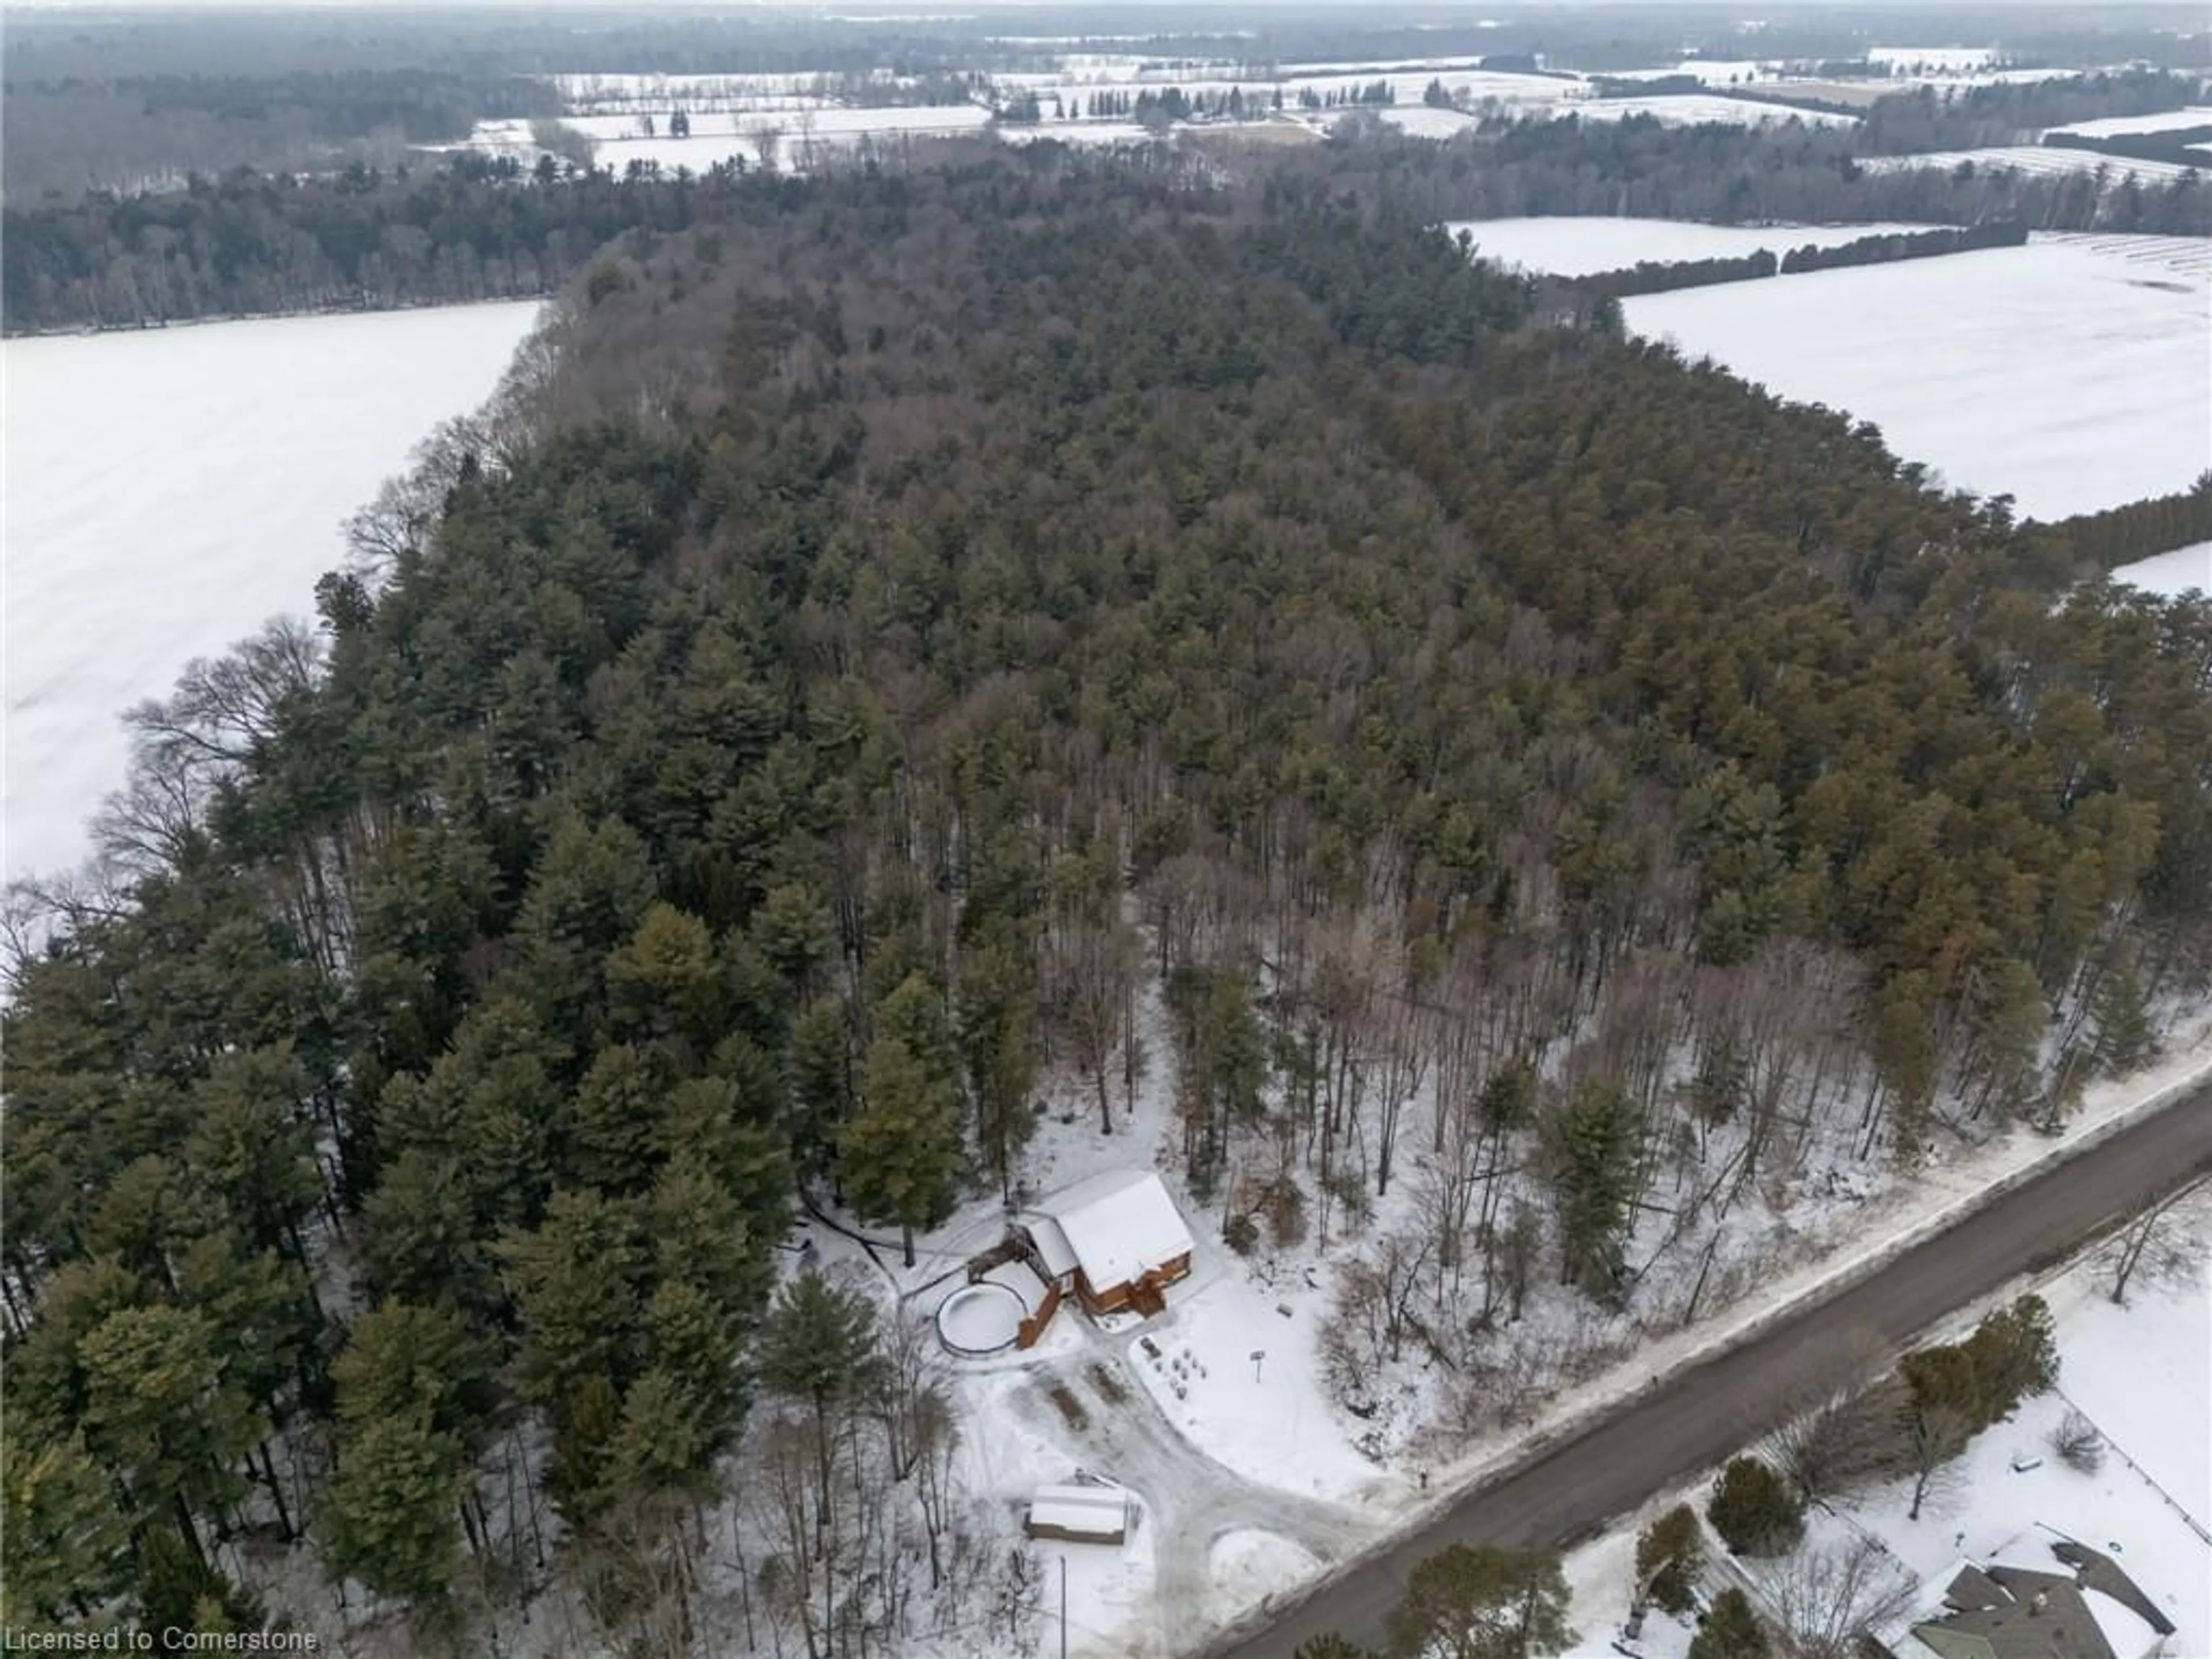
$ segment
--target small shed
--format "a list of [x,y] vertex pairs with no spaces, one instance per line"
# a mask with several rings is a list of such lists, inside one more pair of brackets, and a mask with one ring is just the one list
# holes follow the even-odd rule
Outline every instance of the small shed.
[[1025,1218],[1024,1230],[1036,1262],[1047,1278],[1066,1289],[1094,1316],[1127,1308],[1149,1315],[1163,1310],[1164,1288],[1189,1274],[1192,1263],[1192,1240],[1179,1211],[1156,1172],[1122,1170],[1097,1176],[1044,1200]]
[[1029,1537],[1072,1542],[1119,1544],[1124,1541],[1129,1530],[1131,1497],[1124,1488],[1111,1486],[1048,1485],[1035,1489],[1024,1527]]

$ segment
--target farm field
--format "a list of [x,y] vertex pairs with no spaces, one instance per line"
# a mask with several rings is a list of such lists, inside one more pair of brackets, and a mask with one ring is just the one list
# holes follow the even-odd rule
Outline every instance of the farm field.
[[1625,317],[1638,333],[1673,341],[1688,356],[1710,357],[1783,398],[1838,407],[1880,427],[1896,453],[1931,468],[1952,488],[2013,495],[2021,515],[2051,520],[2185,488],[2212,463],[2212,407],[2204,396],[2204,365],[2212,353],[2212,298],[2200,242],[2173,237],[2040,238],[2027,246],[1628,299]]
[[470,411],[489,397],[539,308],[523,303],[216,324],[151,331],[8,341],[0,357],[9,392],[4,444],[9,526],[3,875],[60,872],[85,854],[84,822],[124,780],[127,746],[119,715],[139,701],[165,695],[190,659],[217,654],[274,615],[311,616],[315,579],[343,560],[342,526],[440,421]]
[[2190,591],[2212,595],[2212,542],[2176,550],[2116,568],[2111,574],[2113,580],[2165,597],[2175,597]]
[[2085,138],[2103,138],[2212,127],[2212,106],[2191,106],[2178,110],[2143,115],[2111,118],[2081,122],[2052,131]]
[[1868,158],[1863,164],[1871,172],[1916,167],[1938,167],[1948,170],[1970,163],[1978,169],[2011,167],[2028,175],[2093,173],[2103,167],[2112,179],[2131,177],[2144,186],[2168,183],[2181,177],[2189,169],[2172,162],[2114,156],[2095,151],[2063,147],[2014,146]]
[[1779,256],[1787,250],[1806,246],[1832,246],[1867,235],[1927,229],[1930,227],[1881,223],[1833,226],[1725,226],[1674,221],[1604,216],[1543,216],[1448,222],[1443,228],[1455,237],[1464,230],[1474,237],[1478,257],[1546,274],[1574,277],[1632,266],[1642,261],[1672,262],[1748,256],[1764,248]]
[[1808,126],[1854,126],[1859,118],[1834,112],[1798,108],[1711,94],[1685,94],[1596,100],[1576,105],[1571,112],[1589,119],[1619,119],[1632,115],[1649,115],[1668,125],[1717,125],[1740,126],[1774,125],[1796,120]]

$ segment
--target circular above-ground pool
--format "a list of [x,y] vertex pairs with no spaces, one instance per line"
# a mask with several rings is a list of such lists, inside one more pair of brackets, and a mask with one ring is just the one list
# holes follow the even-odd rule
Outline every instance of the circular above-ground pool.
[[999,1352],[1015,1345],[1026,1310],[1018,1294],[1010,1287],[988,1279],[959,1287],[939,1305],[936,1316],[937,1330],[945,1346],[955,1354],[976,1358]]

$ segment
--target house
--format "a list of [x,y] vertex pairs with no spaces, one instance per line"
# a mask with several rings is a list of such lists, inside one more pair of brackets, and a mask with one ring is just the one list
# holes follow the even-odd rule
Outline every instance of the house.
[[1127,1536],[1131,1504],[1128,1492],[1118,1486],[1102,1485],[1048,1485],[1036,1488],[1024,1524],[1029,1537],[1073,1542],[1121,1544]]
[[1148,1170],[1108,1171],[1043,1200],[1021,1218],[1016,1235],[1045,1282],[1073,1296],[1094,1316],[1126,1309],[1151,1316],[1164,1309],[1164,1288],[1190,1273],[1193,1245],[1182,1218],[1158,1175]]
[[2053,1553],[2075,1571],[2067,1573],[1994,1563],[1982,1566],[1963,1560],[1925,1589],[1914,1613],[1881,1640],[1895,1659],[2150,1659],[2164,1651],[2165,1639],[2176,1627],[2106,1555],[2068,1540],[2052,1546]]

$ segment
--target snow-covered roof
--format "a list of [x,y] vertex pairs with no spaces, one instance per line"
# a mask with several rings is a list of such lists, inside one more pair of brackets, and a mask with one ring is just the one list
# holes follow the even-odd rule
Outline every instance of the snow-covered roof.
[[1025,1310],[1033,1313],[1042,1305],[1048,1289],[1027,1263],[1018,1257],[991,1268],[984,1276],[986,1281],[1001,1285],[1012,1291],[1020,1298]]
[[1048,1485],[1036,1488],[1028,1513],[1030,1529],[1048,1529],[1063,1535],[1090,1536],[1118,1540],[1127,1532],[1128,1495],[1125,1488],[1108,1486]]
[[1049,1215],[1034,1213],[1027,1218],[1027,1230],[1049,1275],[1057,1279],[1073,1271],[1077,1264],[1076,1256],[1060,1224]]
[[1056,1222],[1075,1261],[1095,1291],[1136,1279],[1147,1271],[1190,1252],[1193,1244],[1182,1218],[1157,1173],[1142,1170],[1118,1170],[1095,1176],[1043,1200],[1037,1208],[1043,1217]]

